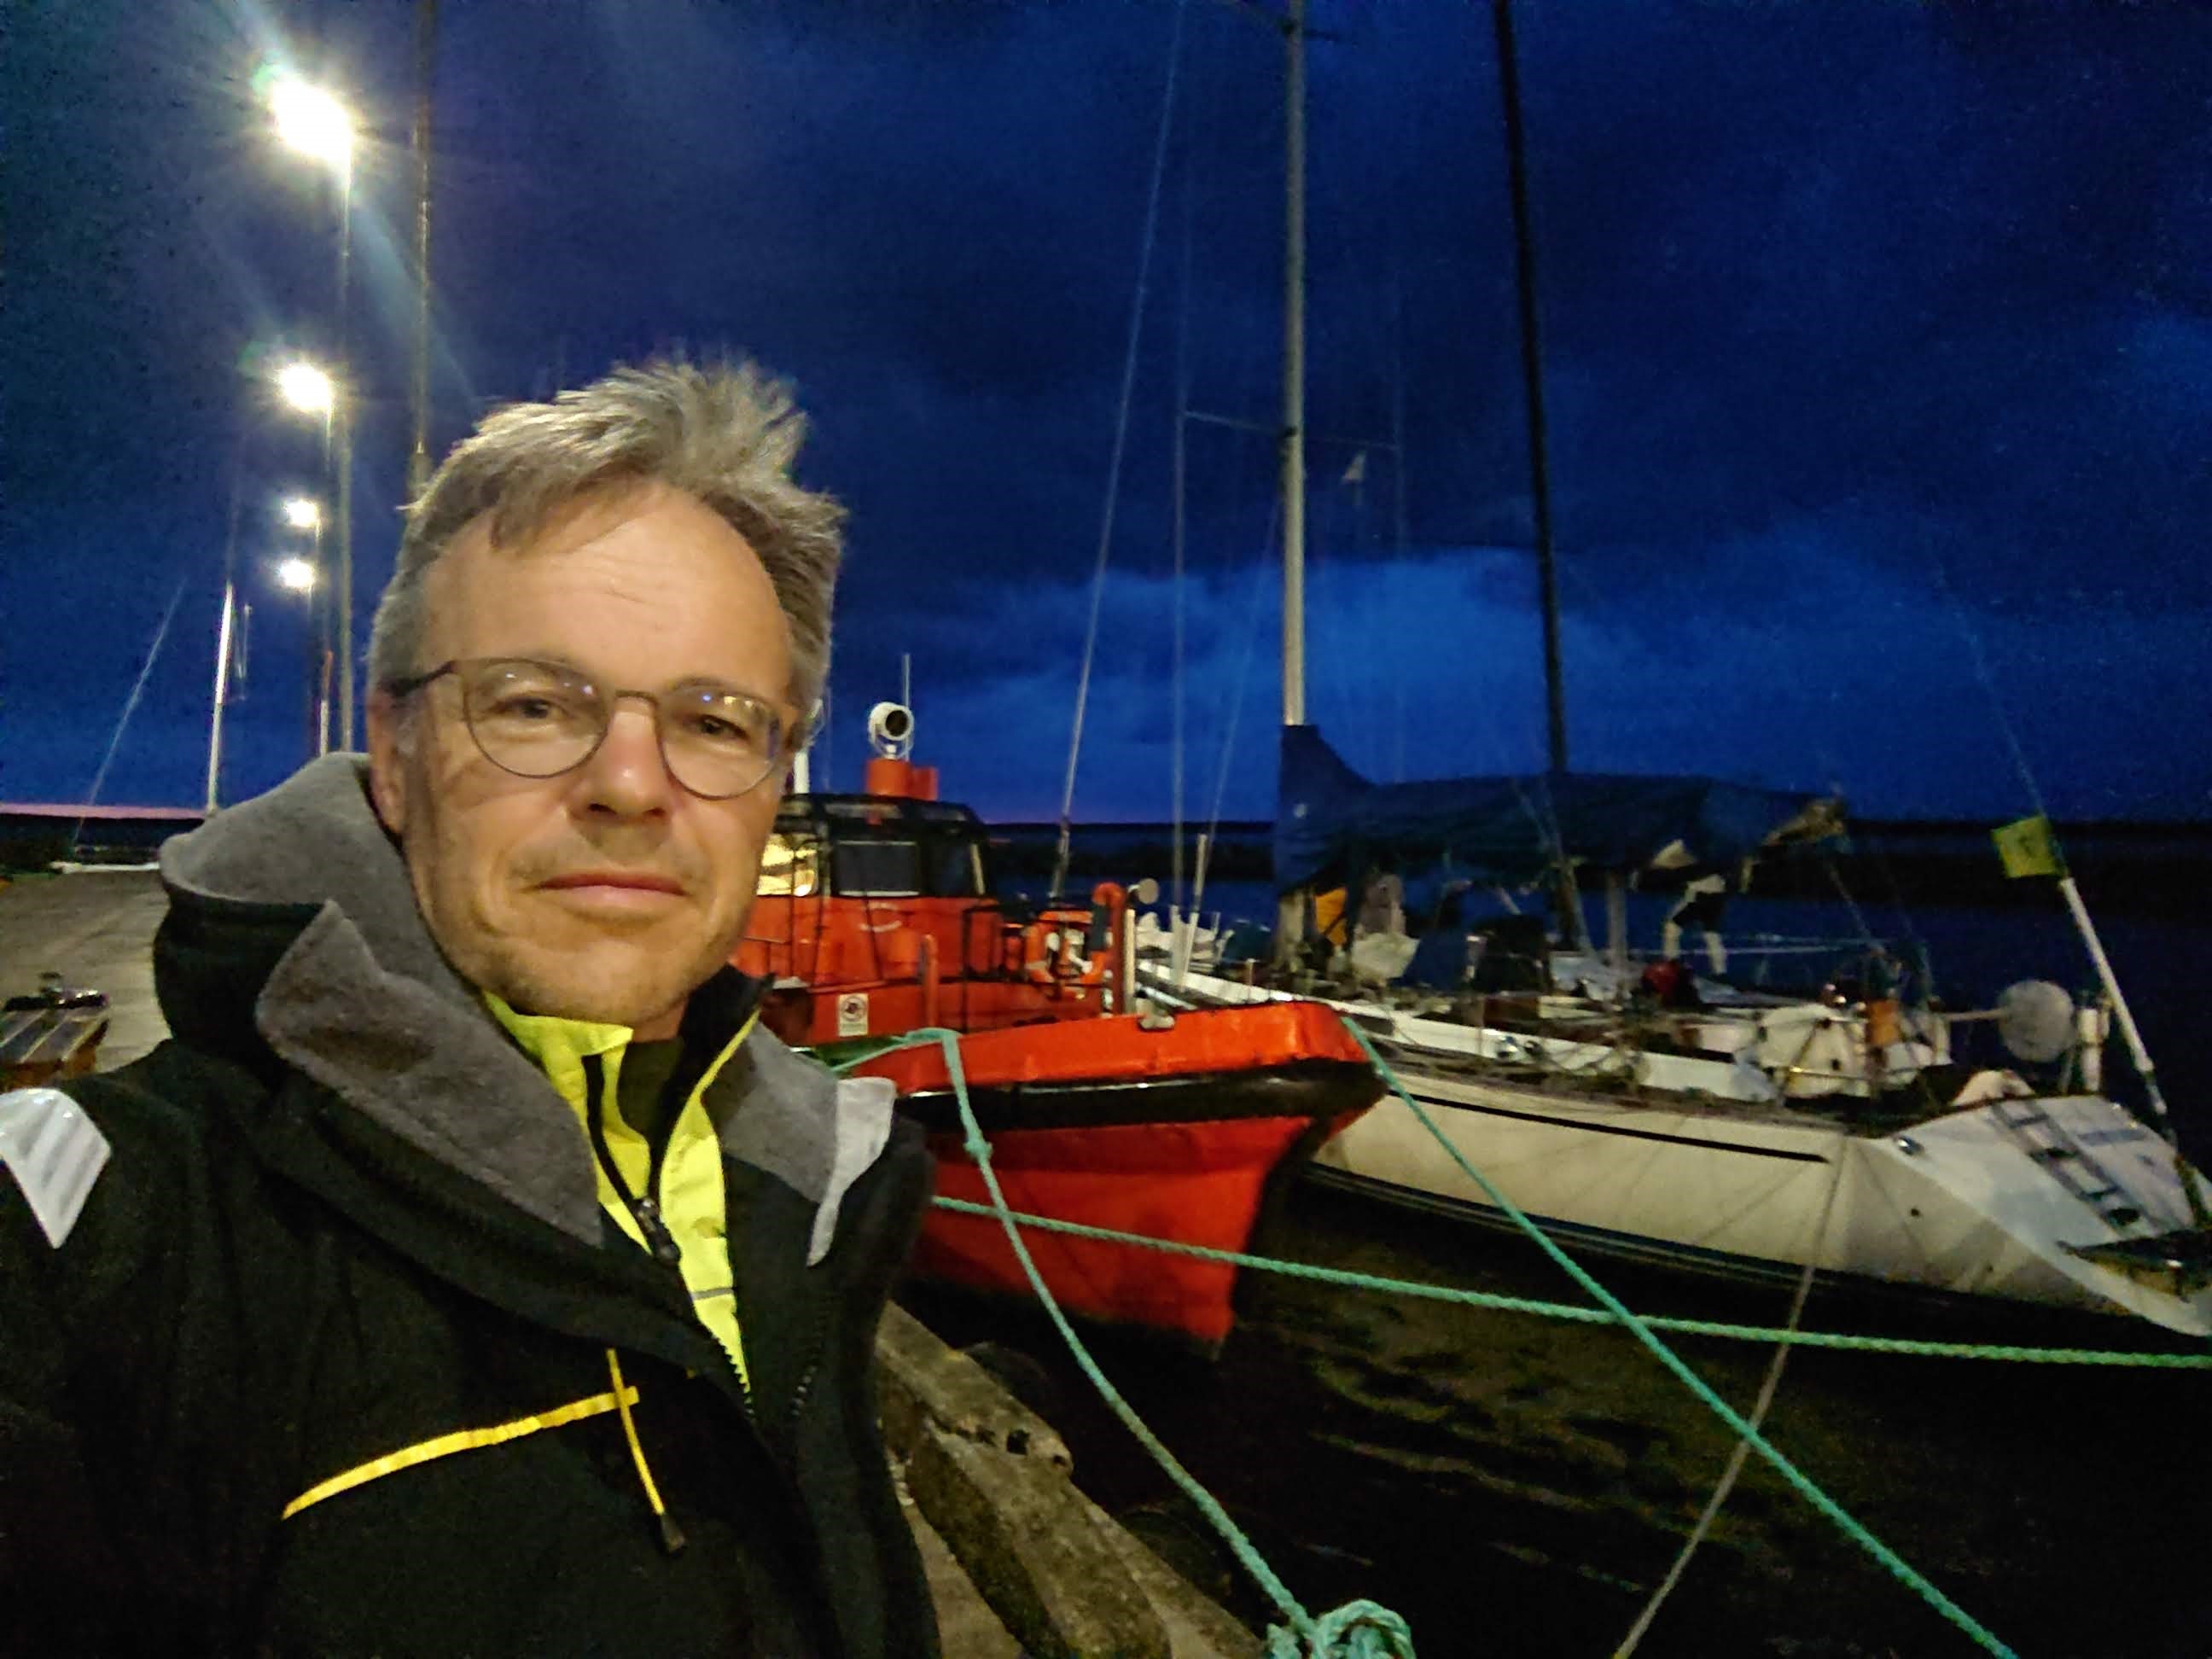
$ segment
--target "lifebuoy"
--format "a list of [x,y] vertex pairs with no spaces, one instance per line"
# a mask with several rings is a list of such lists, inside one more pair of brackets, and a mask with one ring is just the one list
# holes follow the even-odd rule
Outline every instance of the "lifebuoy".
[[1022,930],[1022,970],[1034,981],[1048,984],[1073,976],[1078,968],[1067,930],[1058,922],[1041,921],[1030,923]]

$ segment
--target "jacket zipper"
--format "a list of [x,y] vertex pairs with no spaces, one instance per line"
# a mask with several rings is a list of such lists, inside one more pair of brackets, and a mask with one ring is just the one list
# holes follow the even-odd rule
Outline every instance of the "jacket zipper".
[[[872,1274],[858,1284],[848,1283],[820,1298],[809,1328],[809,1358],[793,1392],[789,1419],[795,1433],[821,1370],[837,1313],[843,1308],[842,1299],[860,1291],[868,1298],[868,1312],[877,1317],[891,1289],[890,1273],[880,1276]],[[876,1241],[867,1237],[872,1229],[880,1229],[880,1209],[885,1200],[880,1193],[870,1194],[871,1202],[853,1214],[852,1249],[863,1262],[872,1259],[878,1248]]]
[[810,1333],[809,1361],[793,1391],[789,1418],[795,1431],[821,1368],[824,1350],[827,1346],[831,1318],[826,1297],[813,1321]]
[[[668,1229],[655,1198],[669,1138],[664,1137],[651,1151],[647,1180],[651,1190],[641,1195],[632,1194],[606,1143],[604,1118],[607,1102],[603,1056],[591,1054],[581,1057],[586,1080],[586,1121],[594,1152],[615,1191],[635,1220],[653,1258],[681,1273],[682,1249]],[[750,1420],[755,1420],[755,1404],[749,1378],[732,1366],[742,1413]]]
[[665,1265],[681,1267],[681,1248],[666,1226],[655,1197],[665,1150],[665,1138],[650,1148],[647,1193],[632,1194],[606,1143],[604,1121],[606,1106],[605,1067],[601,1055],[589,1054],[582,1057],[586,1085],[587,1123],[594,1151],[612,1186],[637,1224],[651,1254]]

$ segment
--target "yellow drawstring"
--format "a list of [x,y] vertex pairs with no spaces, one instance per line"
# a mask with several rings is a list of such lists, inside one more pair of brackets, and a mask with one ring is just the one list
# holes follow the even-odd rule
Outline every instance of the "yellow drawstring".
[[557,1427],[611,1410],[621,1412],[627,1422],[628,1405],[637,1397],[634,1389],[624,1392],[618,1387],[616,1392],[596,1396],[483,1429],[458,1431],[386,1455],[322,1481],[292,1500],[279,1517],[286,1520],[310,1507],[377,1479],[455,1454],[502,1443],[532,1433]]
[[635,1391],[625,1387],[616,1350],[609,1348],[607,1353],[617,1407],[633,1459],[648,1503],[657,1520],[664,1548],[672,1555],[684,1548],[685,1538],[665,1505],[649,1469],[630,1409],[630,1401],[637,1397]]

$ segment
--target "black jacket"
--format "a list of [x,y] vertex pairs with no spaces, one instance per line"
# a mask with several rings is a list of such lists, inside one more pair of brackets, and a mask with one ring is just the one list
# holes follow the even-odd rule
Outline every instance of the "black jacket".
[[[917,1553],[891,1488],[873,1407],[872,1344],[885,1296],[918,1226],[931,1176],[920,1137],[877,1091],[836,1081],[756,1030],[705,1097],[724,1150],[731,1261],[750,1386],[694,1315],[677,1273],[624,1239],[598,1206],[591,1155],[572,1112],[436,953],[350,760],[337,757],[164,849],[172,905],[155,947],[157,985],[173,1039],[137,1064],[47,1093],[0,1097],[0,1651],[933,1656],[936,1632]],[[109,1149],[76,1218],[33,1209],[26,1124],[64,1152]],[[729,975],[695,995],[685,1037],[733,1035],[746,988]]]

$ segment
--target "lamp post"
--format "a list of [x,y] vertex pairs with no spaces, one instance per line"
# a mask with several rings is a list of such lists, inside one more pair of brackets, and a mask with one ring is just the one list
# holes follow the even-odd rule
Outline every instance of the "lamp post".
[[296,495],[281,503],[285,523],[292,528],[309,532],[310,551],[308,557],[289,556],[280,560],[274,571],[279,585],[306,598],[307,604],[309,752],[313,755],[327,754],[330,745],[330,688],[331,653],[325,611],[315,601],[322,562],[321,532],[323,516],[319,501]]
[[[275,380],[280,397],[292,410],[322,417],[326,463],[332,453],[332,434],[344,402],[330,374],[305,359],[295,359],[279,368]],[[328,641],[327,613],[309,604],[309,617],[312,659],[311,684],[317,688],[312,707],[309,744],[311,754],[325,753],[329,747],[329,662],[333,653]],[[287,524],[312,532],[313,557],[311,571],[320,568],[323,514],[320,504],[307,497],[291,497],[282,504]],[[341,520],[340,565],[341,587],[350,566]],[[349,624],[349,615],[341,611],[341,627]]]
[[[327,90],[287,74],[268,78],[266,95],[278,138],[287,147],[332,169],[338,198],[337,329],[341,362],[349,355],[350,213],[355,137],[352,119],[343,105]],[[350,412],[346,398],[333,397],[325,412],[335,471],[337,664],[338,671],[339,740],[343,748],[352,749],[355,732],[352,634],[352,437]]]
[[230,679],[237,616],[234,567],[241,488],[237,458],[234,454],[223,568],[223,585],[215,662],[204,805],[204,814],[212,819],[218,809],[221,777],[223,714],[230,695]]
[[328,752],[329,732],[327,684],[329,654],[316,622],[316,593],[319,573],[318,564],[307,558],[294,555],[278,559],[272,572],[279,586],[302,598],[307,612],[307,745],[311,757]]

